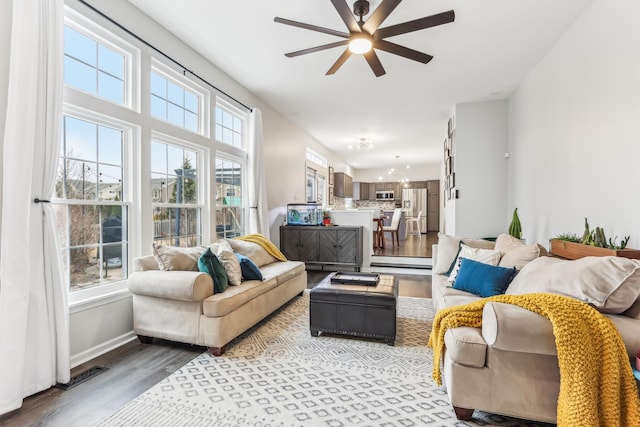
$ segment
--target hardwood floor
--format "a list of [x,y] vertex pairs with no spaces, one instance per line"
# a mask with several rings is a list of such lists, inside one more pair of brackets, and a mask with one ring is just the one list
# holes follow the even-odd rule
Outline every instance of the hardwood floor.
[[[94,366],[106,366],[108,370],[71,389],[64,391],[54,387],[25,399],[22,408],[0,417],[0,426],[13,427],[39,426],[62,427],[88,427],[97,425],[114,413],[127,403],[157,383],[206,350],[202,347],[156,339],[153,344],[140,344],[137,340],[132,342],[73,369],[72,376]],[[399,294],[404,296],[431,298],[431,277],[406,274],[393,274],[399,278]],[[308,288],[314,287],[331,272],[308,271]],[[262,321],[268,322],[269,318]]]
[[393,246],[389,236],[385,237],[385,248],[374,248],[373,253],[374,256],[385,256],[408,257],[422,257],[431,258],[432,254],[432,245],[436,243],[438,239],[437,232],[430,232],[422,235],[420,239],[417,235],[408,235],[406,240],[401,240],[399,245]]

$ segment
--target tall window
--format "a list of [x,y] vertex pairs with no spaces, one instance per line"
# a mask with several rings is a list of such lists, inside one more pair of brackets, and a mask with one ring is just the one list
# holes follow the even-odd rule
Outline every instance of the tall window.
[[153,207],[153,237],[154,241],[167,245],[187,247],[199,245],[202,240],[201,222],[202,212],[202,207],[199,203],[198,160],[198,153],[192,150],[154,140],[151,149],[151,191]]
[[218,238],[229,238],[239,236],[244,234],[245,226],[245,219],[244,196],[242,191],[244,187],[244,172],[243,164],[239,161],[234,160],[218,153],[216,157],[216,192],[217,196],[216,203],[216,234]]
[[61,242],[70,290],[74,291],[127,278],[126,262],[128,246],[128,210],[123,192],[123,179],[127,176],[123,171],[123,155],[124,131],[105,124],[66,115],[63,122],[63,137],[56,188],[57,229]]
[[194,132],[200,133],[200,98],[197,93],[155,71],[151,73],[151,113],[153,117],[160,119]]

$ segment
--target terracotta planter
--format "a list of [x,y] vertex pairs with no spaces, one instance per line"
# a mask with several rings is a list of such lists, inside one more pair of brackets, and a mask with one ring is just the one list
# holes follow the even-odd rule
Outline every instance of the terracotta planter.
[[556,239],[550,239],[550,251],[553,255],[569,259],[577,259],[588,256],[616,256],[636,259],[640,259],[640,250],[624,248],[618,250],[587,245]]

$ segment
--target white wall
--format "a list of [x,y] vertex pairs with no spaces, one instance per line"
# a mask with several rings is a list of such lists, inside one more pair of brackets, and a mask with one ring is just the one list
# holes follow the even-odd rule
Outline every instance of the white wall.
[[506,101],[493,101],[489,102],[456,104],[455,123],[455,134],[453,140],[455,187],[459,193],[459,198],[446,203],[444,228],[448,234],[475,237],[494,237],[507,231],[510,219],[507,214],[507,161],[504,155],[507,150],[507,115],[508,109]]
[[608,236],[631,236],[630,247],[640,248],[640,198],[637,191],[640,178],[640,52],[637,45],[640,38],[640,2],[633,0],[595,0],[531,73],[510,100],[509,147],[512,157],[509,162],[509,208],[518,207],[525,239],[547,245],[548,239],[562,232],[582,234],[584,217],[588,217],[592,226],[603,226]]

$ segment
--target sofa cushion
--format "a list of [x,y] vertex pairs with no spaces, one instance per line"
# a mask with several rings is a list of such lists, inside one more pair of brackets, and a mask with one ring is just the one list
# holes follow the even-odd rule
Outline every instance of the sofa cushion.
[[262,281],[245,281],[242,286],[234,286],[229,288],[223,293],[213,295],[203,300],[203,314],[208,317],[218,317],[226,315],[235,310],[242,305],[277,286],[277,280],[273,278]]
[[225,291],[228,285],[228,277],[225,268],[222,263],[212,251],[211,248],[207,248],[203,254],[200,257],[198,261],[198,269],[202,272],[204,272],[210,275],[214,283],[214,293],[221,293]]
[[235,253],[235,255],[238,260],[241,270],[242,280],[263,280],[263,276],[260,270],[251,259],[239,253]]
[[190,247],[185,247],[167,246],[156,243],[153,243],[153,251],[154,257],[160,269],[166,271],[178,270],[183,271],[198,271],[198,260],[200,256],[206,248],[202,246]]
[[492,265],[465,258],[462,257],[458,274],[453,284],[454,289],[466,291],[484,297],[488,297],[504,293],[517,271],[515,267],[509,268]]
[[438,239],[436,264],[433,268],[433,274],[446,274],[450,272],[453,264],[457,257],[460,247],[461,242],[473,248],[490,249],[494,248],[494,242],[478,239],[470,239],[454,236],[450,236],[439,232]]
[[453,265],[451,273],[449,274],[448,281],[453,282],[457,276],[460,266],[460,262],[462,258],[469,259],[495,266],[498,265],[501,258],[501,252],[495,250],[487,249],[473,248],[461,242],[461,247],[457,258]]
[[496,239],[495,250],[502,252],[502,257],[498,265],[504,267],[516,267],[519,271],[529,262],[539,257],[540,255],[540,247],[537,245],[525,245],[521,240],[507,234],[502,234]]
[[258,267],[278,261],[272,256],[259,244],[252,242],[234,239],[227,240],[234,251],[246,256],[252,260]]
[[506,294],[519,294],[541,292],[555,293],[576,298],[586,303],[590,304],[603,313],[619,314],[630,308],[640,295],[640,261],[619,257],[609,256],[605,257],[587,257],[575,260],[566,260],[557,258],[545,257],[538,258],[527,264],[509,286]]
[[300,274],[305,271],[305,266],[304,262],[296,261],[279,261],[263,266],[260,269],[265,279],[275,277],[278,284],[281,284]]

